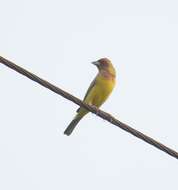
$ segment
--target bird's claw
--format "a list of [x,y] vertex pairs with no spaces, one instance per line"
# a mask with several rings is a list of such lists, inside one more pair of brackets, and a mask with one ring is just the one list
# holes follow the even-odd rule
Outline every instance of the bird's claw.
[[96,105],[91,105],[96,111],[96,113],[94,114],[99,115],[99,111],[98,107],[94,106]]

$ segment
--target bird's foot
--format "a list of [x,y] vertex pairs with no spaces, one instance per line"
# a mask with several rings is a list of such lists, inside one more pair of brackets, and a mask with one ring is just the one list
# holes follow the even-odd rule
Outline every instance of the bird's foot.
[[94,114],[99,115],[99,111],[98,107],[94,106],[96,105],[91,105],[96,111],[96,113]]

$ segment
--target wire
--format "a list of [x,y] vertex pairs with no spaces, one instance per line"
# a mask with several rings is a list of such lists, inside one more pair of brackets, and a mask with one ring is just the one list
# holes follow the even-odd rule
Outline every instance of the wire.
[[178,158],[178,152],[168,147],[161,143],[146,135],[131,127],[126,124],[123,123],[108,113],[105,112],[93,106],[91,106],[83,102],[79,99],[65,91],[56,86],[41,78],[23,68],[8,60],[0,56],[0,62],[6,66],[14,70],[32,80],[38,83],[52,91],[75,103],[76,104],[83,107],[89,111],[106,120],[116,126],[124,130],[150,144],[173,157],[175,157],[177,160]]

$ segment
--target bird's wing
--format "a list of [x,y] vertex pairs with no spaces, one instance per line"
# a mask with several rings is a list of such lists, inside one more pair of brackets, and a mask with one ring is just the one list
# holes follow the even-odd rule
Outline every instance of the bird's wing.
[[[95,78],[90,85],[84,97],[83,101],[85,101],[86,98],[93,87],[95,86],[96,82],[96,76]],[[79,107],[76,112],[79,112],[80,108],[81,107]]]

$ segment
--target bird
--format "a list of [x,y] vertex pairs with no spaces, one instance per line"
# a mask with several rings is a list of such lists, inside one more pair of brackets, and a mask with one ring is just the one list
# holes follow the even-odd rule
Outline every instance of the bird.
[[[90,85],[84,97],[83,101],[88,104],[97,108],[98,108],[104,103],[111,93],[114,88],[116,81],[116,72],[114,67],[111,61],[107,58],[102,58],[98,60],[91,63],[96,66],[98,70],[98,73]],[[75,116],[64,132],[64,134],[68,136],[71,135],[71,134],[79,122],[89,111],[82,107],[79,107],[76,112],[77,112]]]

